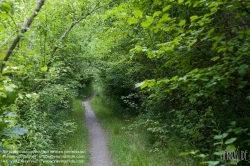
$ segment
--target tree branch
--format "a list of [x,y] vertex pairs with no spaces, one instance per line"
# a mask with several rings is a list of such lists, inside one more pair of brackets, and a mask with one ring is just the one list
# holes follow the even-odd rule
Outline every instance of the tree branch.
[[9,48],[4,59],[2,61],[0,65],[0,72],[1,74],[4,66],[4,63],[6,60],[7,62],[10,57],[13,51],[19,42],[21,38],[21,35],[25,33],[30,26],[34,19],[37,15],[40,10],[44,4],[45,0],[40,0],[40,1],[35,9],[33,13],[25,23],[21,29],[19,33],[20,33],[14,40],[12,44]]
[[16,32],[14,32],[6,39],[5,40],[1,46],[0,44],[0,48],[4,46],[10,39],[14,34]]
[[[62,42],[67,36],[69,32],[73,29],[73,27],[79,23],[83,20],[87,18],[87,17],[98,9],[99,9],[110,4],[111,2],[110,3],[100,6],[98,6],[98,4],[95,6],[93,10],[89,12],[84,16],[74,21],[64,33],[60,38],[58,41],[58,43]],[[52,59],[55,53],[58,48],[56,45],[51,53],[51,54]]]
[[[92,10],[82,17],[74,21],[63,34],[60,38],[59,37],[58,43],[62,42],[67,36],[69,33],[74,27],[75,26],[83,20],[85,19],[94,12],[99,9],[103,7],[107,6],[113,2],[112,0],[111,2],[101,6],[98,6],[99,4],[96,5],[93,10]],[[38,82],[31,88],[30,92],[31,92],[35,91],[38,87],[43,81],[44,80],[42,80]],[[54,56],[58,48],[57,44],[53,49],[50,54],[52,59],[53,59]],[[42,77],[45,78],[46,73],[49,71],[49,68],[52,64],[52,60],[51,60],[50,60],[47,65],[47,70],[43,75]]]

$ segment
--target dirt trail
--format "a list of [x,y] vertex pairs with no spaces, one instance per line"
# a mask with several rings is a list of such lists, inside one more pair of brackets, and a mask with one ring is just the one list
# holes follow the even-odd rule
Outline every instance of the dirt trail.
[[85,107],[85,121],[89,132],[90,148],[91,157],[90,160],[90,165],[93,166],[113,166],[111,158],[108,150],[107,143],[107,138],[105,133],[101,127],[99,122],[90,105],[89,102],[97,93],[96,91],[95,93],[83,102],[83,106]]

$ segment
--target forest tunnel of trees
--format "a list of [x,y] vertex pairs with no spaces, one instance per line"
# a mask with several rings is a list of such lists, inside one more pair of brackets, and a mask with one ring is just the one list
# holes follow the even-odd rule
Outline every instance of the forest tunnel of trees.
[[82,96],[87,88],[92,84],[97,84],[101,96],[117,103],[115,113],[121,116],[137,117],[138,121],[136,125],[148,133],[153,148],[167,148],[169,139],[174,136],[189,144],[195,151],[183,148],[183,155],[193,155],[203,162],[212,165],[235,164],[250,165],[250,151],[247,155],[249,161],[221,160],[221,151],[233,152],[238,149],[245,150],[250,150],[250,1],[246,0],[106,0],[99,1],[94,0],[0,0],[0,82],[0,149],[41,150],[57,146],[73,132],[76,127],[73,120],[68,116],[72,111],[72,104],[75,99]]

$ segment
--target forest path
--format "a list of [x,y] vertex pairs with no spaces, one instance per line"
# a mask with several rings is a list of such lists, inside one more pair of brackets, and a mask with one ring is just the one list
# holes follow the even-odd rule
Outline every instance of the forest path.
[[89,103],[89,101],[99,92],[95,92],[95,93],[85,100],[82,103],[85,108],[85,122],[87,126],[89,132],[90,148],[90,155],[91,153],[90,164],[92,166],[113,166],[110,154],[109,153],[107,145],[107,137],[103,129],[102,129],[98,120]]

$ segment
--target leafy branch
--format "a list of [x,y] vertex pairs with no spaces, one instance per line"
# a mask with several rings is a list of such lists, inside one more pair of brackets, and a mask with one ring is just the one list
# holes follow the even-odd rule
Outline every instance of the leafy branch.
[[29,18],[25,23],[21,29],[18,36],[16,37],[11,45],[8,50],[5,57],[4,58],[0,64],[0,72],[1,74],[4,66],[4,62],[8,61],[8,60],[10,57],[13,51],[17,45],[20,41],[22,34],[24,34],[29,28],[34,19],[37,15],[44,4],[45,2],[45,0],[40,0],[40,1],[32,14]]
[[[99,9],[103,7],[107,6],[113,2],[113,1],[110,2],[104,5],[99,6],[99,3],[97,3],[95,7],[92,10],[82,17],[79,18],[74,21],[73,22],[67,29],[60,38],[59,37],[58,43],[62,42],[67,36],[72,29],[79,23],[83,20],[85,19],[94,12]],[[44,81],[42,80],[38,82],[31,88],[30,92],[31,91],[32,92],[36,90],[39,85]],[[53,56],[54,58],[56,52],[59,47],[56,45],[53,49],[50,54],[52,59],[53,59]],[[43,74],[43,78],[44,78],[46,74],[49,70],[49,68],[52,64],[52,60],[51,59],[47,65],[47,71]]]

